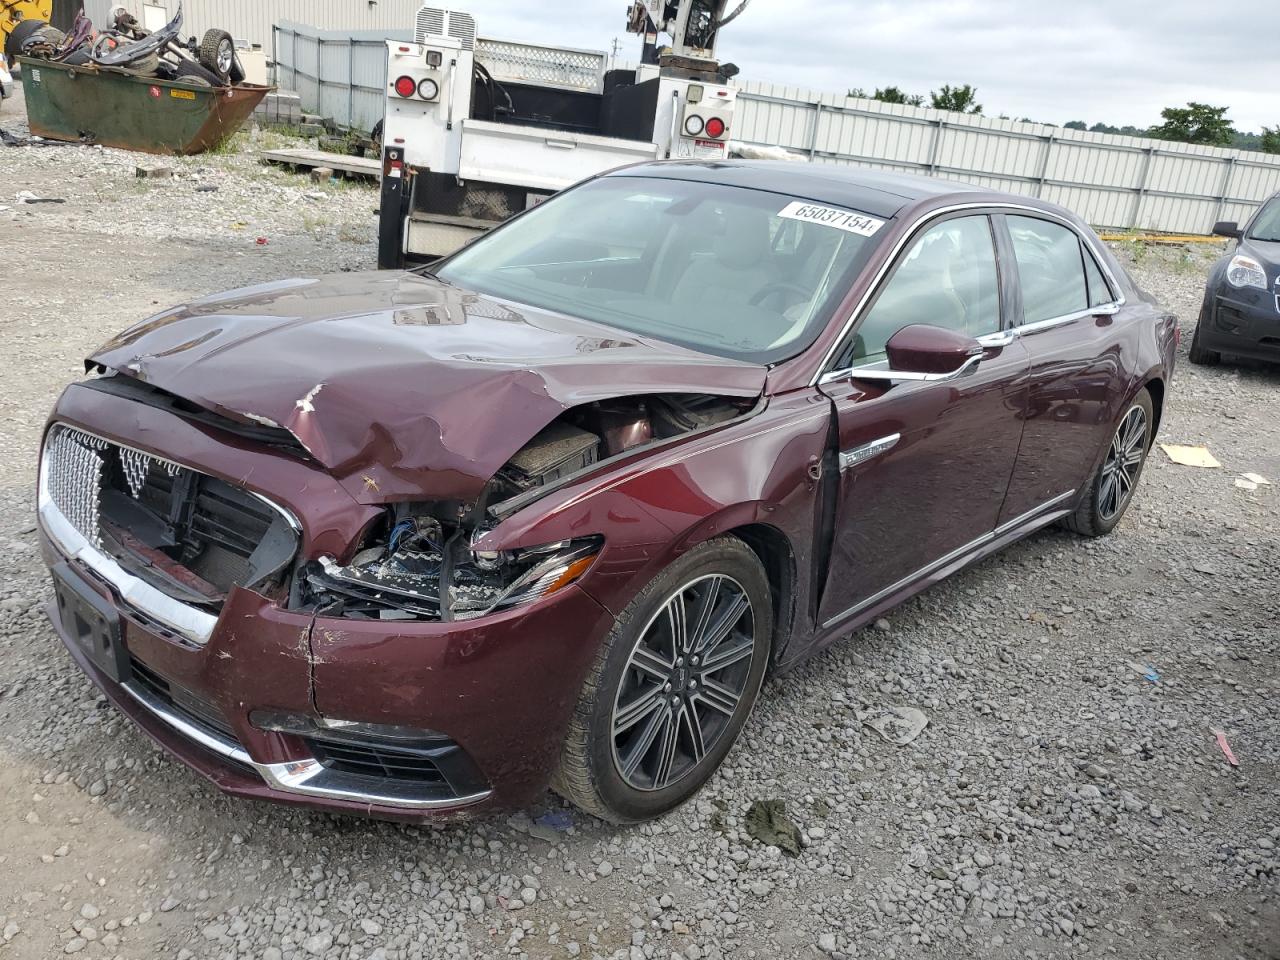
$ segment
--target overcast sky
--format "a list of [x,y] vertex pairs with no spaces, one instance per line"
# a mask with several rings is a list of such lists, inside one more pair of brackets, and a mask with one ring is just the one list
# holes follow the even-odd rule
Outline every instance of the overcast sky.
[[[1157,0],[889,0],[753,0],[746,13],[723,32],[720,59],[737,63],[747,78],[804,86],[831,93],[896,85],[910,92],[927,93],[945,83],[976,85],[985,113],[1061,124],[1073,120],[1145,127],[1160,122],[1160,109],[1194,100],[1231,108],[1227,116],[1239,130],[1280,125],[1280,20],[1274,0]],[[624,59],[638,59],[639,38],[624,33],[626,0],[561,0],[557,3],[455,0],[455,6],[475,14],[482,35],[607,50],[616,36]]]

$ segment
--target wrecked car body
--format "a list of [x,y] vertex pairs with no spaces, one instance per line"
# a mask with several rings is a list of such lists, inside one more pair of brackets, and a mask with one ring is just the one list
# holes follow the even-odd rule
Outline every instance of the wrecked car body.
[[[552,782],[579,806],[618,822],[648,819],[689,798],[715,770],[745,722],[766,670],[791,666],[938,579],[1043,525],[1065,519],[1102,534],[1119,522],[1156,427],[1174,344],[1172,319],[1143,297],[1085,227],[1054,207],[920,180],[745,163],[648,165],[601,177],[540,206],[427,273],[391,271],[276,282],[190,302],[127,329],[87,358],[88,379],[68,387],[52,414],[41,457],[40,528],[58,599],[50,617],[74,658],[127,714],[181,759],[233,794],[405,820],[525,804]],[[947,329],[937,281],[965,295],[959,268],[938,281],[934,255],[985,234],[992,260],[1001,217],[1013,209],[1097,263],[1091,307],[1054,327],[1024,318],[1012,269],[994,299],[994,332]],[[1067,365],[1031,376],[1034,336],[1094,315],[1108,315]],[[1048,472],[1028,453],[1067,445],[1073,453]],[[1084,355],[1129,358],[1106,377]],[[951,232],[925,258],[915,248],[940,228]],[[1107,508],[1121,472],[1130,487]],[[882,292],[911,277],[905,297]]]
[[231,35],[222,29],[209,29],[199,41],[194,37],[179,40],[184,15],[180,2],[172,19],[157,31],[146,31],[124,7],[113,8],[111,24],[98,31],[81,11],[68,35],[42,22],[24,21],[9,39],[8,50],[22,64],[28,79],[24,90],[31,132],[46,139],[96,144],[153,153],[189,155],[213,148],[234,134],[272,88],[248,83]]

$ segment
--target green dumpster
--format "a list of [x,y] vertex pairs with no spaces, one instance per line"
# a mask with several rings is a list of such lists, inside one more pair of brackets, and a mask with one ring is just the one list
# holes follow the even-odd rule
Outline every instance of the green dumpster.
[[20,56],[29,126],[33,134],[49,139],[90,143],[155,154],[196,154],[212,148],[234,134],[273,87],[246,84],[222,87],[200,86],[185,80],[169,81],[133,75],[122,69],[95,65],[74,66]]

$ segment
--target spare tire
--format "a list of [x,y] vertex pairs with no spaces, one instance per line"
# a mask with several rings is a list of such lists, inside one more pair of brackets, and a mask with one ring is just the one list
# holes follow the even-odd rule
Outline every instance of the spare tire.
[[236,58],[234,42],[230,34],[224,30],[207,30],[200,44],[198,58],[201,66],[219,78],[219,85],[228,83],[231,79],[231,74]]

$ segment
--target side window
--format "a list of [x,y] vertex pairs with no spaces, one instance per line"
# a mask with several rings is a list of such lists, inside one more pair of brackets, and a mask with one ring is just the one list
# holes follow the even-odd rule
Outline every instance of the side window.
[[976,337],[999,331],[1001,324],[999,277],[989,219],[985,216],[971,216],[947,220],[928,229],[908,250],[860,323],[852,350],[851,365],[883,358],[887,341],[902,328],[914,324],[932,324]]
[[1083,252],[1086,277],[1088,286],[1088,302],[1090,309],[1115,302],[1116,297],[1109,287],[1095,258],[1086,246]]
[[1079,238],[1072,229],[1044,220],[1028,217],[1008,216],[1006,220],[1012,239],[1020,277],[1024,310],[1024,323],[1028,324],[1081,312],[1088,308],[1089,300]]

